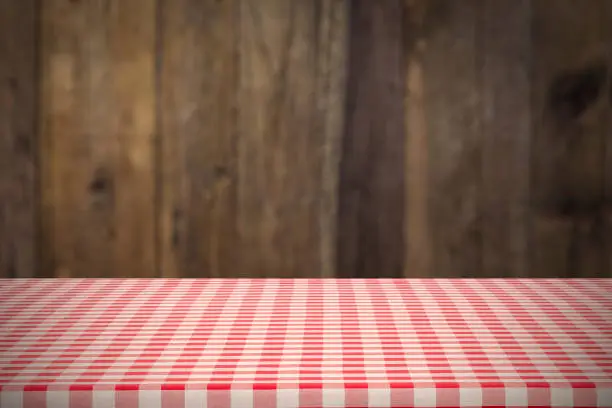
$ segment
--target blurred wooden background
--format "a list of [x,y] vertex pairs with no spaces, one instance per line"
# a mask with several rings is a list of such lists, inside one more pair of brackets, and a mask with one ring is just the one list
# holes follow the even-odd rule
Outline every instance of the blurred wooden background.
[[612,72],[612,0],[8,0],[0,2],[0,277],[128,277],[593,277],[612,276]]

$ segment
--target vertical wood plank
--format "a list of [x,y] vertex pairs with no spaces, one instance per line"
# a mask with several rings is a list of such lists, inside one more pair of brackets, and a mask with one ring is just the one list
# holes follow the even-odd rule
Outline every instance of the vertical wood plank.
[[161,153],[160,158],[161,173],[160,240],[162,277],[228,277],[236,273],[234,261],[239,260],[240,248],[236,232],[236,180],[237,174],[236,149],[237,89],[238,57],[237,51],[238,29],[238,1],[163,0],[161,4],[161,65],[160,88]]
[[529,245],[529,200],[531,123],[530,62],[531,53],[530,18],[530,0],[497,0],[483,2],[483,22],[481,50],[484,59],[482,67],[483,112],[482,123],[483,152],[482,177],[482,277],[512,277],[527,276],[529,269],[528,249]]
[[[478,28],[482,4],[480,0],[468,0],[460,2],[430,1],[421,3],[422,13],[417,59],[422,73],[424,124],[428,141],[426,148],[428,152],[427,190],[428,216],[427,238],[431,243],[431,261],[429,276],[450,277],[475,277],[481,274],[482,245],[481,194],[482,143],[480,54]],[[408,265],[406,275],[413,276]]]
[[[323,245],[332,241],[326,228],[332,217],[323,212],[332,210],[333,201],[330,196],[334,180],[328,178],[339,122],[339,110],[342,106],[341,77],[321,63],[322,57],[339,70],[342,61],[330,56],[331,51],[342,52],[343,32],[323,30],[327,19],[343,20],[345,1],[288,2],[281,0],[266,0],[255,3],[242,0],[240,7],[240,68],[238,98],[239,102],[237,156],[237,217],[241,266],[236,268],[241,276],[292,277],[330,274],[333,252],[323,250]],[[317,75],[327,75],[330,79],[321,79]]]
[[532,275],[556,277],[597,276],[608,270],[608,258],[605,240],[604,216],[605,212],[604,185],[605,138],[604,87],[608,74],[605,60],[607,43],[603,35],[602,15],[605,0],[595,0],[584,2],[577,0],[533,0],[534,126],[532,163],[534,171],[532,187],[535,209]]
[[42,2],[42,79],[41,136],[43,227],[45,274],[96,277],[126,276],[141,277],[155,275],[155,241],[153,143],[155,128],[154,52],[155,48],[155,0],[139,0],[127,2],[119,0],[52,0]]
[[338,275],[342,277],[399,277],[403,274],[405,251],[404,228],[405,201],[404,148],[405,129],[404,122],[404,98],[406,71],[404,56],[404,2],[400,0],[371,1],[360,0],[351,2],[349,69],[347,81],[346,129],[343,142],[340,175],[338,235]]
[[[607,262],[607,277],[612,277],[612,136],[612,45],[612,5],[612,1],[603,2],[602,21],[602,25],[604,28],[604,41],[609,45],[605,48],[608,70],[608,76],[606,86],[604,89],[604,115],[606,119],[604,139],[605,147],[604,189],[605,199],[604,209],[605,233],[605,243],[608,255]],[[599,276],[606,277],[606,271],[601,271]]]
[[[95,140],[97,147],[103,151],[109,147],[103,136],[108,133],[108,122],[102,121],[97,129],[90,129],[91,116],[87,111],[92,109],[88,93],[99,91],[97,98],[108,99],[107,86],[89,91],[90,86],[87,70],[89,53],[84,38],[90,39],[92,52],[100,48],[100,36],[92,37],[99,27],[88,15],[94,4],[57,0],[42,3],[41,62],[42,66],[41,141],[41,191],[43,207],[42,245],[43,253],[43,276],[80,276],[102,277],[108,272],[109,245],[104,245],[110,232],[102,218],[108,214],[107,178],[100,176],[94,184],[90,179],[95,168],[92,162],[91,139]],[[97,78],[108,78],[104,55],[98,55],[96,61],[98,69]],[[96,110],[106,117],[103,104],[99,104]],[[97,197],[96,207],[92,210],[93,202]]]
[[431,231],[429,219],[429,161],[428,136],[425,117],[424,88],[424,75],[421,60],[414,51],[408,66],[407,79],[406,115],[407,123],[406,162],[406,199],[407,211],[404,225],[406,240],[406,249],[404,269],[404,275],[411,277],[425,277],[432,274],[432,248]]
[[[254,15],[248,4],[241,7],[238,1],[208,2],[181,1],[164,3],[161,97],[163,190],[161,211],[163,276],[248,276],[252,273],[261,276],[333,276],[338,146],[342,124],[341,111],[344,101],[346,1],[326,0],[288,8],[284,3],[267,2]],[[276,24],[285,25],[279,29],[290,34],[291,49],[265,30]],[[259,191],[251,182],[261,171],[268,186]],[[254,126],[253,119],[269,122],[262,130]],[[268,219],[258,206],[269,204]],[[294,247],[278,248],[277,242],[284,242]],[[276,74],[265,69],[269,63],[277,70]],[[302,207],[302,213],[291,210],[294,204]],[[243,86],[237,99],[238,79]],[[308,189],[302,191],[303,177]],[[285,100],[278,92],[288,92]],[[296,21],[298,31],[291,32]]]
[[316,107],[317,117],[315,134],[320,134],[323,139],[322,159],[322,181],[319,228],[321,261],[320,272],[321,277],[331,278],[337,276],[338,254],[337,249],[338,223],[341,147],[345,123],[346,90],[349,35],[349,0],[322,0],[317,12],[319,20],[317,27],[317,64]]
[[110,38],[113,62],[111,75],[114,80],[112,114],[117,115],[119,121],[113,131],[117,138],[118,148],[114,164],[117,180],[114,185],[115,203],[114,225],[116,230],[114,244],[115,269],[109,273],[116,276],[148,277],[157,275],[156,265],[155,170],[155,146],[154,139],[157,131],[155,105],[156,4],[156,0],[139,0],[135,1],[113,0],[109,3],[116,16],[110,22]]
[[36,54],[37,50],[36,31],[36,0],[26,0],[17,2],[0,2],[0,277],[31,277],[35,275],[38,265],[38,228],[37,181],[37,160],[35,127],[37,99],[36,86]]
[[432,253],[433,249],[431,233],[429,195],[429,137],[426,117],[427,113],[423,59],[427,29],[424,24],[426,18],[429,14],[428,3],[421,1],[406,1],[405,31],[407,63],[405,101],[406,135],[405,158],[406,190],[406,218],[404,224],[406,243],[406,249],[404,269],[404,275],[408,277],[426,277],[432,275]]

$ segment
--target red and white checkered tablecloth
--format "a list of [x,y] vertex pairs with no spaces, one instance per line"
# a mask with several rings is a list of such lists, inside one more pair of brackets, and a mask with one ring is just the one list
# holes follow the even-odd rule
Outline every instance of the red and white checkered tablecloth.
[[508,279],[470,280],[423,279],[355,280],[115,279],[0,280],[0,407],[5,408],[172,408],[419,407],[612,407],[612,280],[597,279],[551,280]]

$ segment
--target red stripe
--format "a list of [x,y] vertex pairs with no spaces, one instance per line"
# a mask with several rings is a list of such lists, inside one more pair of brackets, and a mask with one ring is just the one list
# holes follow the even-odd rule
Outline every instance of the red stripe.
[[138,391],[139,389],[139,385],[135,384],[116,384],[115,386],[115,390],[118,391]]
[[231,384],[223,383],[210,383],[205,387],[209,390],[230,390],[231,388]]
[[353,383],[345,383],[344,386],[345,388],[350,389],[365,389],[369,388],[368,383],[364,382],[357,383],[355,382]]
[[48,388],[48,386],[43,384],[37,385],[39,384],[34,385],[34,384],[30,385],[25,385],[23,388],[24,392],[46,392]]
[[185,388],[185,384],[176,384],[168,383],[166,384],[162,384],[160,388],[163,391],[184,391],[186,387]]
[[570,384],[572,388],[596,388],[596,384],[592,382],[584,382],[576,383],[574,382]]
[[274,383],[257,383],[253,385],[253,390],[274,390],[278,388],[278,385]]
[[92,391],[94,387],[92,386],[94,385],[86,384],[74,384],[69,386],[69,390],[72,391]]
[[453,382],[439,382],[441,383],[436,383],[436,388],[454,388],[452,389],[460,388],[460,387],[459,383]]
[[390,388],[395,388],[410,389],[415,388],[414,385],[414,383],[410,382],[392,382],[388,385],[390,385]]
[[300,389],[321,389],[323,388],[323,384],[321,383],[300,383],[298,387]]

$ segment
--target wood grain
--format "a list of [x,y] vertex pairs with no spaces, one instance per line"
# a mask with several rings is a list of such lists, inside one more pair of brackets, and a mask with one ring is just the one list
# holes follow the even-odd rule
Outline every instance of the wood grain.
[[612,277],[612,2],[608,0],[327,0],[296,1],[268,0],[26,0],[0,2],[0,277],[151,277]]
[[238,73],[238,1],[163,0],[161,4],[161,47],[159,57],[161,61],[159,114],[161,123],[160,166],[161,182],[160,229],[161,271],[163,277],[215,277],[232,276],[236,272],[234,262],[240,249],[236,231],[237,139],[237,102],[236,98]]
[[237,218],[241,267],[236,267],[240,276],[292,277],[328,275],[332,269],[333,252],[323,247],[332,241],[328,227],[334,200],[330,196],[334,180],[328,178],[333,157],[336,134],[342,102],[341,75],[329,72],[324,64],[333,64],[334,70],[341,69],[342,57],[330,56],[330,52],[342,52],[343,33],[334,31],[325,35],[325,26],[345,19],[343,1],[288,2],[280,0],[266,0],[255,3],[243,0],[240,4],[240,51],[237,159]]
[[532,155],[534,174],[532,188],[535,209],[532,275],[552,277],[588,277],[607,273],[608,256],[606,246],[604,187],[605,138],[604,89],[608,74],[606,65],[607,43],[603,35],[602,13],[605,0],[582,2],[578,0],[533,0],[533,58],[534,66],[533,151]]
[[338,275],[342,277],[398,277],[403,275],[405,245],[404,234],[405,187],[404,168],[404,143],[405,137],[404,114],[404,99],[406,72],[403,25],[404,13],[404,1],[392,0],[374,2],[365,0],[351,2],[349,65],[347,84],[346,127],[343,141],[340,174],[338,235]]
[[333,278],[337,273],[337,254],[339,188],[340,182],[339,172],[341,157],[341,148],[343,132],[345,125],[346,85],[348,64],[349,24],[349,0],[322,0],[317,11],[319,17],[316,47],[318,51],[317,60],[316,110],[318,118],[314,132],[323,138],[321,171],[322,175],[319,234],[321,263],[320,270],[320,277]]
[[42,168],[43,238],[45,275],[101,277],[124,276],[142,277],[155,275],[155,241],[153,143],[155,129],[154,50],[155,2],[151,0],[122,1],[118,0],[49,0],[42,3],[42,55],[41,164]]
[[422,36],[423,21],[422,2],[407,3],[408,18],[404,21],[408,26],[407,34],[414,38],[413,43],[408,46],[405,102],[406,134],[405,162],[406,186],[406,218],[404,224],[406,247],[404,269],[404,275],[408,277],[426,277],[433,274],[432,265],[432,244],[429,208],[429,152],[428,133],[426,117],[426,98],[424,86],[423,57],[425,42]]
[[482,226],[480,193],[483,146],[482,137],[482,103],[480,59],[482,50],[479,46],[477,29],[481,12],[482,2],[475,0],[467,0],[460,2],[438,1],[426,1],[422,21],[423,25],[420,56],[423,75],[424,109],[428,143],[428,212],[429,234],[431,241],[431,276],[450,277],[474,277],[481,275],[482,245]]
[[482,30],[479,34],[483,61],[482,70],[482,188],[480,194],[482,213],[481,227],[482,231],[482,277],[514,277],[527,276],[529,269],[528,249],[530,240],[529,226],[530,216],[529,188],[530,176],[531,82],[530,0],[497,0],[483,2]]
[[[602,3],[603,10],[601,14],[604,40],[608,45],[606,49],[606,57],[608,69],[608,75],[607,82],[604,89],[604,96],[605,100],[602,107],[605,123],[604,127],[605,131],[604,137],[605,149],[604,187],[605,201],[604,207],[605,235],[605,244],[609,255],[607,261],[607,276],[612,278],[612,47],[608,44],[612,44],[612,2],[608,1]],[[603,271],[599,275],[605,276]]]
[[36,53],[37,49],[36,30],[36,0],[27,0],[16,2],[0,2],[0,277],[33,277],[38,269],[38,222],[37,183],[36,120]]

